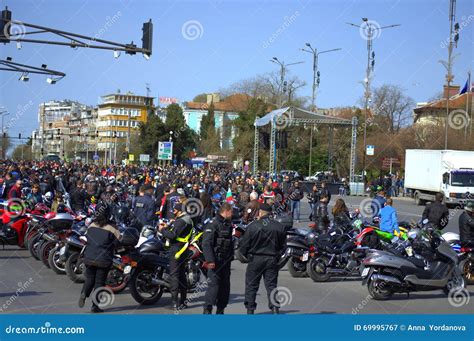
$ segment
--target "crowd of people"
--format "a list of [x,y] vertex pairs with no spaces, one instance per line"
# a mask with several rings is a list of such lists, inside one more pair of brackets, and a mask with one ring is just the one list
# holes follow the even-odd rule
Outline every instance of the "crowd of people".
[[[213,305],[217,307],[216,313],[223,314],[229,301],[230,287],[230,263],[234,256],[232,242],[232,221],[236,211],[240,213],[242,222],[248,226],[240,245],[240,253],[248,262],[245,281],[245,307],[250,315],[256,310],[256,295],[263,275],[270,308],[273,313],[279,313],[278,302],[270,296],[277,287],[278,269],[277,258],[285,248],[286,232],[282,224],[273,219],[274,212],[289,214],[297,224],[301,218],[301,201],[305,199],[305,193],[300,182],[287,176],[272,178],[266,173],[254,175],[236,170],[211,168],[201,169],[174,166],[164,167],[143,167],[135,165],[106,167],[79,163],[31,162],[3,162],[0,166],[0,194],[4,200],[21,199],[30,207],[43,203],[55,211],[67,205],[74,213],[87,212],[90,205],[95,205],[94,219],[88,230],[89,239],[85,254],[86,280],[78,303],[82,308],[94,289],[104,285],[107,272],[112,262],[114,248],[120,238],[110,211],[113,204],[126,202],[139,226],[157,225],[160,220],[169,222],[158,227],[167,242],[170,252],[170,288],[173,310],[186,308],[186,292],[183,261],[180,256],[195,224],[202,224],[204,228],[202,245],[206,263],[208,286],[205,298],[204,314],[212,313]],[[325,181],[314,185],[306,194],[306,198],[311,208],[309,218],[321,230],[327,230],[330,225],[350,225],[349,209],[340,194],[330,211],[329,206],[332,196]],[[372,202],[373,215],[380,217],[380,228],[391,233],[399,232],[397,216],[391,196],[397,194],[397,186],[382,177],[382,189],[378,190]],[[449,218],[449,211],[442,201],[442,195],[437,195],[436,201],[426,206],[422,215],[436,227],[445,228]],[[460,229],[464,239],[474,239],[473,203],[468,203],[460,221]],[[191,214],[187,205],[190,201],[198,204],[198,214]],[[101,312],[100,308],[93,302],[92,312]]]

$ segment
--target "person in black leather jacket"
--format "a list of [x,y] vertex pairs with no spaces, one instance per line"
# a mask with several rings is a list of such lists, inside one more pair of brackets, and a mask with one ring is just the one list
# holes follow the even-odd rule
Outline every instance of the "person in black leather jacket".
[[271,217],[272,207],[267,204],[261,204],[259,210],[259,219],[253,222],[248,226],[244,235],[240,243],[239,253],[249,261],[246,272],[245,300],[244,304],[247,309],[247,314],[254,314],[257,305],[255,300],[259,287],[261,278],[263,276],[268,299],[268,305],[273,314],[278,314],[279,310],[277,286],[279,269],[278,264],[278,260],[286,246],[286,231],[284,226]]
[[233,258],[233,247],[232,234],[233,230],[232,223],[232,216],[233,208],[228,202],[221,205],[218,213],[214,219],[205,226],[202,245],[203,251],[207,265],[208,272],[207,275],[209,285],[205,297],[205,302],[203,312],[205,314],[211,314],[214,305],[217,306],[216,314],[224,314],[224,310],[229,302],[230,290],[230,286],[231,262]]
[[474,245],[474,200],[470,200],[465,203],[464,211],[459,218],[459,223],[460,241],[464,244]]
[[446,205],[447,204],[443,204],[443,194],[437,193],[435,196],[435,201],[427,205],[424,210],[422,216],[422,220],[428,219],[428,220],[435,228],[439,229],[443,229],[448,224],[449,218],[449,211]]
[[86,265],[85,280],[78,303],[79,307],[83,307],[86,299],[90,296],[93,290],[95,290],[93,300],[91,312],[95,313],[104,312],[97,304],[100,300],[98,298],[99,293],[96,289],[104,287],[106,282],[107,275],[113,261],[114,249],[119,244],[120,234],[110,219],[112,213],[110,207],[104,204],[98,204],[96,209],[93,223],[89,227],[86,234],[87,240],[87,245],[84,252],[84,264]]

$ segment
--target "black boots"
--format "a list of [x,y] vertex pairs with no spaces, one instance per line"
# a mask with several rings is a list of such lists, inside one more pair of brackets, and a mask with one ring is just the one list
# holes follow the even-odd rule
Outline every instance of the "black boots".
[[247,309],[247,314],[252,315],[253,315],[255,310],[253,309]]
[[271,310],[272,314],[278,314],[280,313],[279,308],[280,307],[272,307]]
[[173,310],[179,310],[180,305],[179,304],[178,294],[177,293],[173,293],[171,294],[172,302],[171,307],[169,307]]
[[91,309],[91,312],[94,313],[102,313],[105,311],[103,310],[96,305],[94,304]]
[[217,314],[224,314],[224,308],[217,308],[216,313]]
[[203,314],[212,314],[212,306],[206,306],[208,307],[204,307],[203,312]]
[[187,308],[187,291],[182,291],[180,297],[180,302],[179,300],[180,308],[181,309]]
[[83,308],[85,304],[86,297],[84,293],[81,293],[79,298],[78,305],[81,308]]

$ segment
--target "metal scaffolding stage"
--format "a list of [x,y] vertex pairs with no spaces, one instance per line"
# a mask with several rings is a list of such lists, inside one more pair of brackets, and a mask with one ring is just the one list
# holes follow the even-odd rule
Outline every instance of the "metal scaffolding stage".
[[290,126],[299,126],[303,125],[312,127],[320,125],[327,125],[330,130],[330,136],[332,137],[332,131],[335,126],[352,127],[351,142],[350,165],[350,181],[354,181],[356,160],[357,126],[358,122],[356,116],[350,120],[321,114],[294,107],[287,107],[272,111],[263,117],[256,120],[254,126],[255,126],[254,149],[253,171],[254,175],[257,171],[259,151],[259,127],[265,126],[271,123],[270,146],[269,173],[274,174],[275,170],[277,156],[276,139],[276,132],[284,129]]

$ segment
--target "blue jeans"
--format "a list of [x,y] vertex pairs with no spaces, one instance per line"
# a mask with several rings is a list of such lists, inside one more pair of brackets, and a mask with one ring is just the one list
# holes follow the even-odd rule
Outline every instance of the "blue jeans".
[[[292,218],[297,220],[300,220],[300,200],[292,200],[291,202],[291,206]],[[295,219],[295,214],[296,214],[296,218]]]

